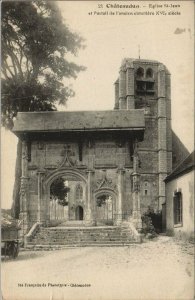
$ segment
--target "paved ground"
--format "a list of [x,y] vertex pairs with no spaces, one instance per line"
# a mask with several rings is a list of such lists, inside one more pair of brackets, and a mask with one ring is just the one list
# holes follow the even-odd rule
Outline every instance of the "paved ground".
[[[177,300],[181,299],[184,300],[193,299],[194,283],[193,265],[194,253],[194,246],[191,244],[179,243],[174,241],[169,237],[161,236],[155,240],[146,242],[142,244],[125,247],[115,247],[111,248],[107,247],[99,248],[93,247],[47,251],[32,252],[22,251],[16,260],[7,260],[2,262],[2,291],[4,300],[34,300],[38,299],[43,300],[78,300],[76,299],[85,300],[105,300],[136,300],[140,299],[149,300]],[[77,285],[83,285],[81,288]]]

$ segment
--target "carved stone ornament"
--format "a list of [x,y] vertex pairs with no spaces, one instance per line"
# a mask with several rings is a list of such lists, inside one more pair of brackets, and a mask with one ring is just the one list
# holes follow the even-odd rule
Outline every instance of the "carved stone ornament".
[[87,146],[89,149],[94,148],[95,142],[93,139],[89,139],[87,142]]
[[64,145],[64,148],[61,154],[64,157],[61,163],[58,167],[58,169],[62,167],[72,167],[76,165],[76,159],[74,158],[75,154],[72,150],[70,145]]
[[41,150],[45,149],[45,142],[41,141],[40,141],[36,144],[38,144],[38,149]]
[[117,188],[115,184],[113,184],[112,179],[108,179],[106,174],[106,170],[104,170],[102,175],[102,179],[98,180],[94,186],[93,189],[94,192],[99,190],[108,188],[113,190],[117,190],[115,189]]
[[22,197],[26,196],[27,192],[28,184],[28,178],[22,178],[21,183],[20,189],[20,193],[21,197]]

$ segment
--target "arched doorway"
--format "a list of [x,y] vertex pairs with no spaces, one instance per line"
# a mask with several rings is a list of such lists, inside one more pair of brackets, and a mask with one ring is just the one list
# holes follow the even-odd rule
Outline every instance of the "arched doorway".
[[57,177],[52,183],[50,186],[50,201],[49,205],[50,221],[64,220],[64,221],[68,220],[68,202],[70,189],[68,185],[69,185],[68,181],[65,178],[61,177]]
[[115,214],[115,196],[114,194],[109,192],[110,191],[104,191],[102,192],[97,194],[96,197],[96,224],[99,225],[112,225],[114,224]]
[[83,210],[82,206],[77,206],[75,212],[75,219],[78,220],[83,220],[83,214],[84,216],[83,211]]
[[[87,192],[86,188],[87,184],[86,179],[82,173],[78,171],[72,170],[58,170],[49,175],[43,183],[44,185],[44,190],[43,199],[45,206],[45,213],[47,210],[47,219],[49,224],[53,226],[58,223],[68,224],[73,221],[80,220],[84,220],[84,211],[83,206],[87,200]],[[65,196],[65,201],[60,199],[60,201],[51,199],[53,190],[52,189],[55,181],[59,179],[66,184],[64,185],[70,189]],[[76,207],[81,206],[78,211],[76,215]],[[62,215],[60,210],[64,210],[65,211]],[[58,193],[58,188],[56,188],[56,189]]]

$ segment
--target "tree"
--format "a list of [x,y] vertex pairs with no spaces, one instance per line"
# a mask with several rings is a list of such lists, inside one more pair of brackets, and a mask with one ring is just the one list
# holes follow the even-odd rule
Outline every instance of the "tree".
[[[63,20],[56,2],[44,1],[8,1],[2,3],[2,102],[1,100],[2,125],[7,128],[11,129],[13,125],[13,120],[16,116],[18,112],[35,111],[48,111],[57,110],[56,104],[65,104],[69,97],[73,97],[74,93],[70,87],[63,85],[63,78],[76,78],[78,72],[84,70],[84,67],[69,61],[64,56],[69,53],[76,55],[79,49],[84,47],[83,43],[84,41],[78,34],[71,32]],[[14,217],[19,218],[19,194],[21,171],[21,142],[18,143],[15,182],[13,196],[13,204],[12,209]]]
[[66,206],[68,203],[66,199],[67,199],[67,195],[70,190],[70,188],[65,185],[65,182],[63,178],[62,177],[58,177],[51,185],[50,190],[50,194],[51,198],[59,201],[59,204],[63,205],[61,206]]

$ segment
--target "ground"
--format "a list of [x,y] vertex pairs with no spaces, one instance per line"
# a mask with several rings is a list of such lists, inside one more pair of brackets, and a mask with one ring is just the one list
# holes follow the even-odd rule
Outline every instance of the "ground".
[[[34,300],[38,299],[43,300],[85,300],[89,299],[94,300],[136,300],[140,299],[149,300],[184,300],[193,299],[194,289],[194,270],[193,266],[194,254],[194,245],[189,243],[179,242],[170,237],[161,236],[154,240],[123,247],[89,247],[48,251],[21,251],[16,260],[3,258],[2,267],[2,294],[4,300]],[[39,286],[28,286],[33,284]],[[77,286],[80,284],[84,285],[81,287]],[[54,284],[59,285],[54,287]]]

